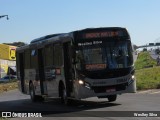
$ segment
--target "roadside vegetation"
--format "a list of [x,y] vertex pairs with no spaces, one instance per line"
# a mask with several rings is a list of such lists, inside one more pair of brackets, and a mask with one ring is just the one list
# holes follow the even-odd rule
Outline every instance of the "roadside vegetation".
[[6,118],[0,118],[0,120],[9,120]]
[[1,118],[0,116],[0,120],[9,120],[6,118]]
[[144,69],[136,70],[135,77],[136,75],[137,84],[137,88],[138,90],[151,89],[160,89],[160,67],[154,67],[152,68],[148,68]]
[[10,90],[17,89],[18,88],[17,81],[18,80],[12,80],[9,82],[5,82],[7,83],[1,82],[0,83],[0,93],[5,92]]
[[160,66],[156,66],[156,60],[152,59],[148,52],[143,52],[139,53],[137,60],[135,63],[135,68],[136,70],[135,74],[137,82],[137,90],[155,89],[160,89]]
[[145,68],[153,67],[156,66],[157,62],[156,64],[156,60],[152,59],[152,58],[148,52],[142,52],[138,54],[138,57],[135,63],[135,69],[137,70]]

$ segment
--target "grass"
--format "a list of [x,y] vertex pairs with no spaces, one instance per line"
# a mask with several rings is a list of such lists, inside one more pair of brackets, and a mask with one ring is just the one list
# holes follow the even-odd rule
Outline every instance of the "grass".
[[18,88],[17,81],[15,80],[11,80],[10,82],[4,83],[0,83],[0,93],[11,90]]
[[[158,66],[156,66],[156,60],[152,59],[148,52],[141,52],[138,57],[137,61],[135,63],[135,68],[136,70],[135,74],[137,82],[137,90],[153,89],[160,89],[160,67]],[[151,67],[149,68],[146,67]]]
[[152,66],[156,66],[157,62],[156,64],[156,60],[152,59],[148,52],[143,52],[139,53],[138,57],[135,63],[135,69],[137,70],[145,68]]
[[152,89],[160,89],[160,67],[154,67],[152,68],[148,68],[137,70],[136,70],[135,74],[137,82],[137,90],[141,90]]
[[1,118],[0,116],[0,120],[9,120],[6,118]]
[[9,120],[6,118],[1,118],[0,116],[0,120]]

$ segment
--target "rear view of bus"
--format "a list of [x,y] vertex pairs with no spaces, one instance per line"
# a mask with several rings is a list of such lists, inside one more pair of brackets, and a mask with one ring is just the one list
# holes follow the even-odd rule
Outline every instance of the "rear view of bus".
[[77,79],[74,85],[75,90],[74,88],[75,97],[78,98],[85,98],[89,97],[96,96],[99,98],[108,98],[109,101],[115,101],[117,97],[118,94],[127,93],[132,93],[136,92],[136,82],[134,76],[133,56],[132,55],[133,51],[132,49],[130,37],[126,29],[124,28],[114,27],[112,28],[105,28],[85,29],[80,31],[76,31],[74,34],[74,40],[73,42],[75,46],[75,59],[76,77]]

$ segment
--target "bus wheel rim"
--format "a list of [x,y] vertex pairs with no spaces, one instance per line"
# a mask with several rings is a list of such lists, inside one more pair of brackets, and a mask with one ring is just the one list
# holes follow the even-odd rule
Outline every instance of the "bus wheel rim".
[[34,97],[34,92],[32,87],[31,86],[30,93],[31,99],[35,98]]
[[65,88],[63,91],[63,98],[65,105],[67,102],[67,94]]

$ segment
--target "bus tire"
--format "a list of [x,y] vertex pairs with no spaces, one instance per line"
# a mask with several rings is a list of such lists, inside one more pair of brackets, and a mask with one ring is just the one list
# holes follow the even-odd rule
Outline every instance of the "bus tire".
[[31,82],[29,85],[29,90],[31,101],[34,102],[38,101],[39,97],[40,96],[35,95],[35,92],[33,83]]
[[108,97],[108,101],[111,102],[116,101],[117,97],[117,95],[109,95]]
[[68,105],[69,101],[67,96],[67,92],[63,84],[61,84],[60,87],[60,93],[61,103],[67,105]]

